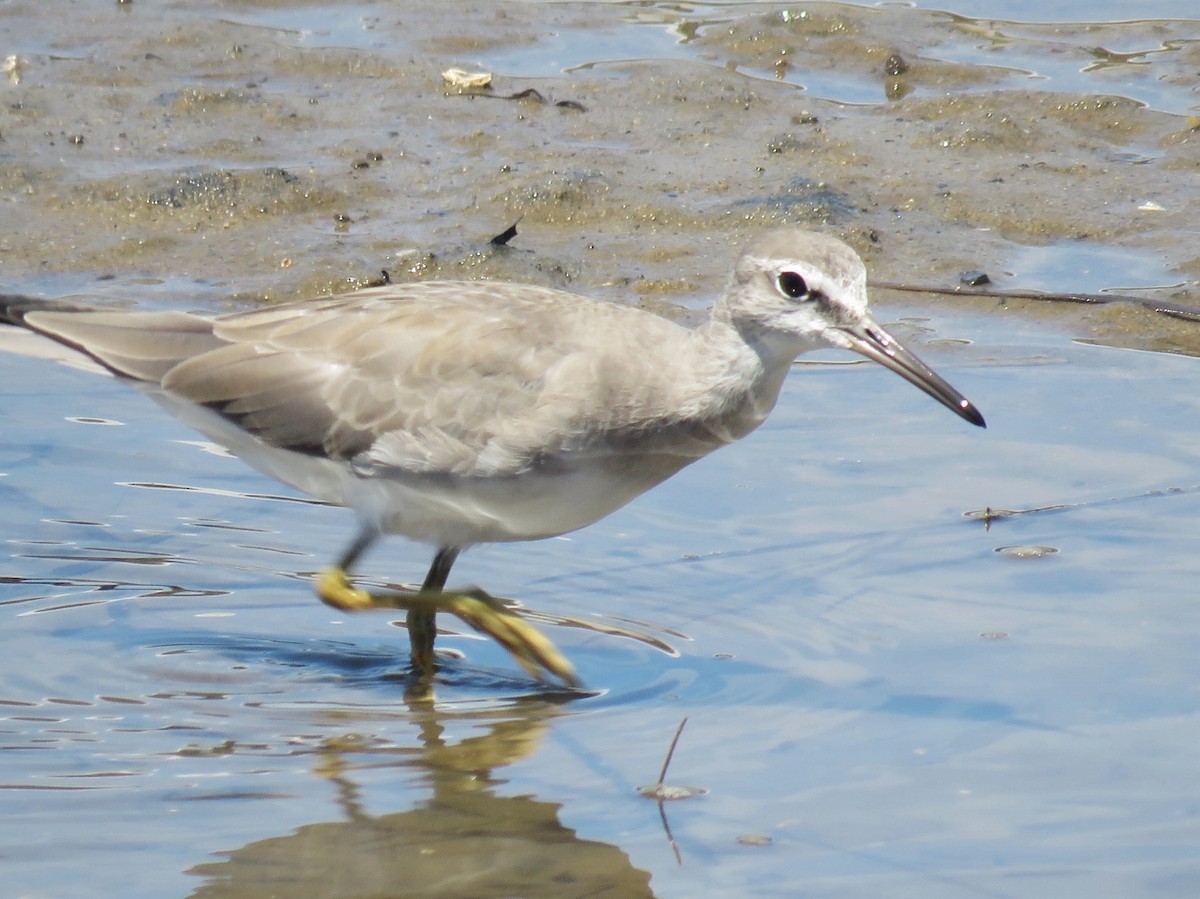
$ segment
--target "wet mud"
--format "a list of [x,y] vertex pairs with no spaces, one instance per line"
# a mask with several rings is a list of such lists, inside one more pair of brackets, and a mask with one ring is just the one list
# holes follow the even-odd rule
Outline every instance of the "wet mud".
[[[975,20],[940,12],[834,4],[650,6],[478,3],[355,4],[323,18],[320,5],[232,2],[212,11],[186,4],[115,3],[95,8],[85,22],[43,15],[34,3],[0,7],[0,33],[16,60],[0,90],[0,186],[8,225],[0,236],[0,277],[8,286],[48,293],[88,292],[80,274],[114,282],[176,279],[216,304],[228,299],[282,300],[351,288],[380,278],[499,278],[534,281],[653,304],[701,306],[718,290],[735,247],[763,228],[798,223],[839,233],[861,250],[877,280],[953,287],[964,270],[986,271],[997,288],[1023,286],[1013,264],[1023,246],[1113,246],[1161,259],[1161,276],[1148,296],[1195,304],[1200,265],[1191,223],[1200,166],[1200,119],[1192,113],[1200,51],[1183,21],[1034,25]],[[1167,341],[1195,349],[1192,324],[1032,304],[1022,312],[1086,320],[1080,327],[1112,340],[1146,340],[1146,326]],[[455,88],[440,73],[453,66],[494,75],[486,89]],[[662,49],[658,57],[624,58],[609,49],[625,40]],[[515,221],[521,234],[505,249],[487,241]],[[1020,68],[1045,58],[1050,76]]]

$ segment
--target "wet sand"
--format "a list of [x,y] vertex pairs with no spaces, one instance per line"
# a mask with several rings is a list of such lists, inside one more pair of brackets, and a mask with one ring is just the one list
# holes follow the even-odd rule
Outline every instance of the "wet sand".
[[[0,31],[19,60],[0,107],[6,228],[0,238],[0,271],[7,285],[47,293],[92,291],[87,280],[171,280],[212,298],[284,299],[352,288],[389,273],[392,278],[491,277],[564,285],[621,299],[702,304],[718,289],[735,247],[766,226],[798,222],[836,232],[862,251],[877,280],[954,287],[963,271],[987,271],[996,287],[1022,286],[1021,248],[1050,247],[1069,259],[1071,244],[1126,248],[1161,268],[1156,282],[1106,286],[1160,287],[1151,297],[1194,302],[1200,267],[1191,217],[1200,184],[1194,73],[1200,62],[1186,22],[1155,21],[1114,25],[1007,25],[927,11],[838,5],[697,7],[684,15],[666,7],[474,3],[349,6],[324,15],[320,7],[281,3],[230,4],[215,10],[113,3],[71,22],[17,4],[0,10]],[[491,72],[490,60],[551,74],[511,75],[498,67],[488,89],[456,91],[440,75],[452,66]],[[520,235],[506,251],[486,241],[518,220]],[[1120,333],[1128,324],[1107,312],[1086,327]],[[663,57],[620,59],[622,42]],[[1034,76],[1019,67],[1041,58],[1050,74]]]

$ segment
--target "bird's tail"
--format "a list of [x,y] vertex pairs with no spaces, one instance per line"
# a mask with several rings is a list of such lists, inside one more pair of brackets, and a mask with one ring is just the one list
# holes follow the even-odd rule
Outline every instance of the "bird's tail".
[[30,312],[41,310],[46,311],[81,311],[84,307],[64,301],[47,299],[15,294],[0,294],[0,324],[4,324],[22,327],[29,327],[25,322],[25,316]]
[[[211,320],[181,312],[169,311],[162,312],[94,309],[67,301],[42,299],[10,294],[0,294],[0,323],[24,328],[88,358],[111,373],[134,381],[155,384],[174,366],[184,359],[222,344],[214,335]],[[49,355],[38,351],[29,355]],[[1,344],[0,349],[12,349]]]

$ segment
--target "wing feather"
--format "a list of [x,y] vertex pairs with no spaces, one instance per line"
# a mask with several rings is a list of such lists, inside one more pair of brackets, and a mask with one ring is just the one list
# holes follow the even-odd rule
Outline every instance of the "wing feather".
[[650,369],[645,361],[687,331],[656,316],[547,289],[475,282],[440,282],[364,290],[353,294],[207,318],[178,312],[116,312],[37,307],[9,315],[17,322],[83,352],[121,376],[156,386],[173,396],[212,409],[269,445],[351,461],[362,474],[448,474],[464,476],[515,475],[560,450],[583,451],[607,431],[632,428],[653,411],[640,407],[639,393],[661,396],[665,372]]

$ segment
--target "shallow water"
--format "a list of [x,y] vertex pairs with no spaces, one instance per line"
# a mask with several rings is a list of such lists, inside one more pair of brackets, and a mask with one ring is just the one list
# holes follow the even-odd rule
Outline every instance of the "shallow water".
[[[555,895],[559,864],[580,887],[633,896],[649,871],[659,895],[868,895],[1188,895],[1200,822],[1191,784],[1199,729],[1194,660],[1200,643],[1190,522],[1200,510],[1194,358],[1083,345],[1018,319],[940,315],[914,325],[971,345],[926,353],[990,415],[989,432],[974,432],[886,372],[868,366],[798,365],[769,424],[602,523],[564,540],[473,550],[456,573],[546,612],[621,623],[664,640],[675,652],[566,627],[548,628],[596,694],[570,700],[528,684],[495,646],[466,636],[443,641],[466,658],[450,662],[431,702],[405,696],[403,635],[384,616],[338,617],[311,599],[305,579],[349,532],[346,512],[312,505],[293,514],[273,484],[202,447],[131,390],[54,364],[1,358],[9,426],[0,461],[5,502],[22,527],[7,543],[3,681],[5,806],[24,826],[5,837],[5,878],[28,895],[123,895],[135,853],[141,895],[366,895],[385,884],[401,896],[418,860],[422,884],[447,876],[446,851],[476,879],[445,894],[500,895],[515,881],[530,895]],[[664,806],[683,863],[676,864],[655,805],[634,791],[653,782],[675,725],[689,717],[667,781],[704,787],[708,795]],[[365,566],[368,576],[416,579],[426,554],[397,539]],[[964,512],[1059,507],[982,525]],[[1013,558],[1000,549],[1051,546],[1052,555]],[[491,865],[497,852],[514,871],[502,877]]]
[[[592,626],[545,625],[590,688],[578,696],[529,683],[498,647],[467,634],[443,638],[449,657],[432,698],[407,689],[405,634],[385,615],[339,616],[313,599],[309,580],[351,534],[351,515],[296,497],[209,446],[121,384],[50,362],[0,354],[5,433],[0,445],[0,789],[5,815],[0,874],[12,896],[922,896],[1194,896],[1200,879],[1200,799],[1195,786],[1200,635],[1193,525],[1200,508],[1197,326],[1134,310],[964,299],[920,302],[881,293],[879,316],[983,409],[990,429],[972,429],[884,370],[831,354],[797,365],[768,424],[597,525],[563,539],[469,551],[452,578]],[[1190,4],[1147,3],[1136,26],[1087,28],[1105,4],[1045,5],[959,2],[955,13],[799,3],[849,42],[839,66],[819,41],[781,79],[753,47],[778,38],[779,4],[505,4],[466,4],[457,50],[434,11],[418,25],[385,4],[165,4],[162,19],[140,3],[67,26],[31,25],[33,5],[0,5],[0,36],[30,65],[3,107],[4,204],[22,227],[0,235],[0,281],[28,292],[216,309],[345,283],[413,258],[406,246],[444,247],[412,274],[534,278],[694,311],[709,302],[743,232],[782,220],[816,221],[857,240],[878,278],[953,284],[959,270],[984,266],[1002,286],[1068,291],[1119,288],[1191,305],[1200,270],[1186,217],[1197,189],[1186,116],[1197,114]],[[885,101],[878,36],[885,18],[909,58],[964,66],[946,87],[927,74],[910,95],[918,104],[971,93],[1028,110],[1030,123],[1110,91],[1147,105],[1133,135],[1105,119],[1072,121],[1055,150],[958,141],[926,171],[909,154],[976,112]],[[496,101],[423,98],[404,111],[396,87],[454,64],[488,66],[515,83],[586,101],[588,114],[554,119]],[[170,197],[181,167],[294,167],[307,193],[280,193],[275,179],[243,183],[198,206],[137,205],[137,196]],[[94,101],[97,73],[143,100],[188,87],[263,84],[266,97],[226,98],[203,110],[170,97],[122,120],[118,98]],[[815,106],[843,156],[762,150],[800,106]],[[396,538],[365,561],[367,578],[411,582],[424,574],[429,552]],[[809,177],[850,200],[814,208],[761,201],[790,177]],[[419,169],[349,166],[400,124]],[[659,807],[636,790],[655,781],[676,726],[688,718],[665,782],[708,792]],[[229,141],[245,113],[273,122],[277,103],[307,116],[287,142],[263,124],[260,143]],[[844,155],[878,153],[881,122],[903,129],[892,183]],[[524,212],[517,252],[485,256],[472,240],[513,211]],[[516,132],[536,132],[516,167],[529,184],[561,190],[552,201],[500,185]],[[960,207],[941,204],[937,177],[964,192],[1005,166],[1002,180]],[[1145,58],[1084,72],[1086,46],[1147,54]],[[1066,188],[1078,210],[1052,215],[1025,200],[1053,186]],[[662,119],[661,144],[637,121],[615,131],[607,105]],[[759,156],[710,176],[740,133]],[[700,85],[739,93],[729,109],[694,100]],[[704,121],[709,145],[669,142],[689,122]],[[1021,94],[1026,66],[1057,99]],[[686,215],[659,196],[672,176]],[[121,127],[129,133],[122,152],[99,152]],[[343,83],[361,112],[336,102]],[[1020,224],[1046,212],[1039,235]],[[353,209],[346,231],[331,216]]]

